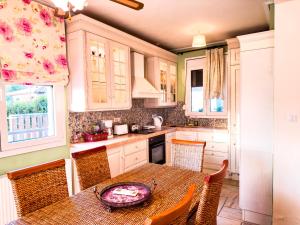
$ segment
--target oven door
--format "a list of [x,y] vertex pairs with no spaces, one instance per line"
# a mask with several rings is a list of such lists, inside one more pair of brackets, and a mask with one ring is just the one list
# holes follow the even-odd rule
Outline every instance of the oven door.
[[165,148],[165,144],[164,142],[162,143],[154,144],[149,146],[149,160],[151,163],[160,164],[165,164],[166,162]]

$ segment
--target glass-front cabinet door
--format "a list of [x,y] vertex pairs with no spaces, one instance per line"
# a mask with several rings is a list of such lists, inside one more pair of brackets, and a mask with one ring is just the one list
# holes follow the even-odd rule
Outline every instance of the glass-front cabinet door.
[[168,100],[171,105],[176,105],[177,101],[177,95],[176,97],[177,89],[177,68],[175,63],[170,63],[169,66],[169,95]]
[[108,40],[92,34],[88,33],[87,32],[86,39],[87,46],[86,51],[87,65],[88,99],[88,104],[90,109],[104,108],[111,106],[110,90],[109,51],[109,46]]
[[160,98],[160,103],[164,104],[168,102],[168,64],[166,62],[162,61],[160,61],[159,64],[159,70],[160,78],[159,76],[160,82],[160,88],[159,90],[161,95]]
[[111,79],[112,83],[112,108],[130,108],[131,106],[130,84],[129,63],[129,56],[130,52],[129,47],[115,42],[110,42],[111,67],[112,75]]

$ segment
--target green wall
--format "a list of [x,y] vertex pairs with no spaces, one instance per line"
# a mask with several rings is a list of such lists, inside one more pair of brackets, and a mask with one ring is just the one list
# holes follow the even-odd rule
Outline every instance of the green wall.
[[38,164],[47,162],[63,158],[69,158],[69,147],[67,146],[64,146],[60,147],[49,149],[22,154],[17,155],[3,158],[0,158],[0,175],[2,175],[9,171]]
[[178,54],[178,65],[177,69],[178,83],[178,101],[185,101],[185,80],[186,76],[185,71],[185,59],[194,57],[203,56],[205,55],[205,49],[203,49],[201,50],[193,51],[181,54]]
[[271,31],[272,30],[275,28],[275,4],[272,4],[268,7],[270,7],[270,23],[269,27]]

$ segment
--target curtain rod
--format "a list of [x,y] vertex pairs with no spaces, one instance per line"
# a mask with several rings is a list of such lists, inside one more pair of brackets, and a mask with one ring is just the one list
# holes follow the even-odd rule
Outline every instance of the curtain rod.
[[225,43],[221,43],[223,44],[219,44],[208,46],[201,48],[193,49],[189,50],[181,51],[176,52],[176,54],[180,54],[181,55],[185,53],[197,51],[202,50],[207,50],[219,47],[225,47],[228,45]]

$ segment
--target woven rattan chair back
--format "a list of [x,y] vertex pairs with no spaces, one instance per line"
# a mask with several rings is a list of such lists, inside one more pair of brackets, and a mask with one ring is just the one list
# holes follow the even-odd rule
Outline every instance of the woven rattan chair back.
[[222,168],[216,173],[205,177],[203,189],[201,195],[199,204],[194,224],[197,225],[217,225],[217,212],[220,196],[225,175],[226,177],[226,173],[228,166],[228,160],[224,160]]
[[65,160],[61,160],[55,161],[43,164],[36,166],[14,171],[7,173],[7,175],[11,182],[18,215],[20,217],[54,203],[63,199],[69,196],[68,191],[66,175],[65,166]]
[[186,225],[189,213],[189,211],[193,197],[194,191],[195,193],[196,185],[192,184],[189,188],[187,193],[182,199],[176,206],[150,218],[147,218],[144,225]]
[[189,169],[194,171],[198,171],[202,172],[203,168],[204,150],[205,152],[206,142],[204,141],[192,141],[184,140],[172,139],[171,152],[171,162],[172,166],[178,167],[184,169]]
[[107,147],[103,146],[101,147],[95,148],[90,150],[74,153],[72,153],[73,160],[74,160],[77,171],[80,189],[81,190],[83,190],[93,186],[103,181],[111,178],[109,165],[106,148]]

